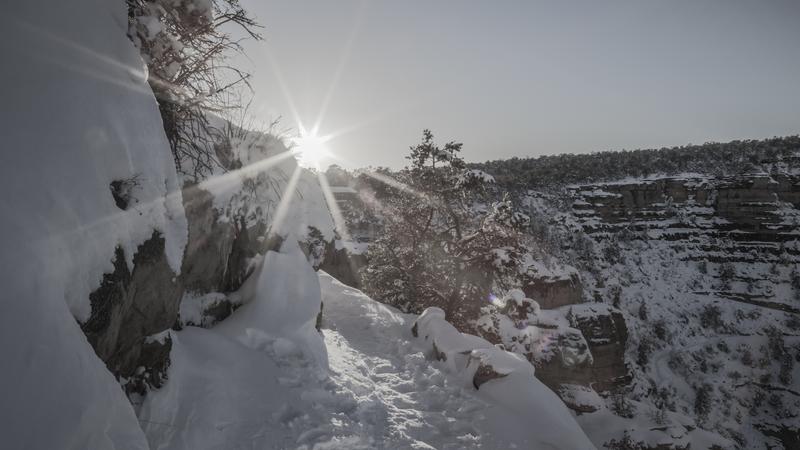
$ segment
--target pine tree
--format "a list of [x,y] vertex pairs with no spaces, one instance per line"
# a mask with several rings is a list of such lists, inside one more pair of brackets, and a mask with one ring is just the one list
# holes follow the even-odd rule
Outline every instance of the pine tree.
[[411,148],[408,167],[392,175],[396,181],[384,188],[384,194],[378,200],[384,220],[384,234],[371,245],[367,256],[368,264],[362,272],[364,290],[373,297],[407,312],[420,313],[425,307],[436,306],[444,310],[449,321],[461,329],[467,329],[469,322],[476,319],[493,286],[517,270],[525,250],[520,241],[520,230],[529,225],[528,217],[515,211],[508,197],[492,204],[485,213],[476,206],[488,200],[487,185],[493,178],[478,170],[468,170],[459,155],[463,144],[450,142],[441,147],[437,146],[430,131],[425,129],[421,144]]

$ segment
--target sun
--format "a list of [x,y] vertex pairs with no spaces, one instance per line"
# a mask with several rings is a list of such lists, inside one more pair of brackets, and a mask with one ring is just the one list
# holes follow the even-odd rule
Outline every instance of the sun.
[[299,155],[298,162],[302,165],[306,167],[320,168],[320,162],[331,154],[326,145],[328,138],[319,136],[315,134],[311,133],[293,139],[294,146],[293,150]]

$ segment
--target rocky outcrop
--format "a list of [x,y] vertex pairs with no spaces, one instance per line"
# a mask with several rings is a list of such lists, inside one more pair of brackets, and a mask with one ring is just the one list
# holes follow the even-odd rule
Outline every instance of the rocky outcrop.
[[368,263],[365,255],[350,252],[347,248],[337,248],[336,241],[329,243],[325,250],[325,257],[319,268],[346,285],[358,288],[362,287],[359,272]]
[[503,378],[509,375],[507,373],[499,372],[490,364],[488,364],[484,361],[473,357],[478,365],[472,380],[474,388],[479,391],[480,386],[492,380]]
[[[218,148],[218,155],[230,172],[216,175],[215,179],[186,184],[181,192],[188,229],[188,241],[184,250],[180,274],[175,274],[167,263],[163,239],[157,232],[136,250],[131,268],[126,262],[130,256],[117,249],[113,272],[105,274],[100,285],[90,296],[92,310],[89,318],[80,325],[96,352],[129,393],[144,393],[148,387],[159,387],[166,373],[171,345],[167,330],[184,326],[210,326],[231,314],[241,303],[236,294],[268,249],[280,247],[281,236],[267,233],[282,197],[288,194],[301,214],[293,217],[291,212],[283,217],[285,228],[288,221],[293,226],[288,230],[302,240],[305,229],[315,229],[320,239],[332,239],[332,222],[326,210],[316,215],[314,208],[325,208],[325,201],[315,176],[298,172],[290,186],[290,172],[301,171],[291,157],[266,171],[235,170],[288,149],[272,136],[243,132],[239,142]],[[117,203],[124,201],[122,187],[111,185]],[[188,311],[188,317],[179,317]]]
[[228,269],[232,246],[235,239],[234,226],[230,221],[219,221],[221,212],[213,207],[213,196],[208,192],[195,185],[184,189],[183,196],[185,213],[187,217],[189,238],[187,243],[182,271],[182,278],[183,284],[188,290],[196,292],[210,292],[219,291],[223,285]]
[[536,363],[536,376],[558,393],[562,385],[569,384],[589,387],[598,392],[610,391],[625,385],[631,379],[625,360],[625,353],[628,334],[623,315],[604,304],[596,303],[586,303],[572,306],[567,314],[571,326],[580,331],[591,355],[591,364],[566,364],[558,359]]
[[186,290],[199,293],[218,292],[233,292],[239,288],[252,270],[251,261],[255,256],[264,252],[269,244],[265,239],[267,224],[264,219],[252,221],[250,225],[243,215],[228,217],[221,211],[213,206],[214,197],[207,191],[196,185],[188,187],[183,191],[185,212],[189,228],[189,237],[185,253],[181,277],[181,281]]
[[[649,237],[672,241],[679,245],[697,243],[698,247],[709,249],[709,241],[724,241],[732,251],[747,251],[753,249],[776,254],[780,243],[796,239],[795,233],[800,223],[800,175],[754,173],[731,177],[716,178],[712,176],[696,175],[647,179],[634,181],[574,186],[570,190],[573,199],[572,210],[579,220],[584,231],[590,234],[625,231],[635,238],[639,232],[646,232]],[[794,249],[787,249],[795,256],[800,256]]]
[[522,289],[527,296],[536,300],[543,309],[554,309],[563,306],[580,303],[583,297],[583,287],[577,273],[572,273],[567,276],[555,277],[541,276],[529,277]]
[[[113,272],[105,275],[101,284],[90,296],[92,311],[90,318],[81,326],[89,341],[99,356],[115,376],[128,380],[126,387],[127,391],[140,391],[145,376],[153,385],[158,385],[167,365],[166,360],[153,363],[149,372],[139,370],[140,366],[153,359],[153,347],[145,345],[148,337],[170,328],[175,323],[183,288],[168,265],[164,251],[164,240],[157,232],[140,246],[133,258],[133,271],[129,270],[123,250],[117,248]],[[160,352],[165,357],[169,353]]]
[[625,384],[631,378],[625,360],[625,353],[628,337],[628,333],[623,314],[605,304],[587,303],[571,307],[568,315],[571,325],[580,330],[587,342],[593,357],[593,364],[587,371],[588,380],[593,388],[599,392],[611,390]]
[[[188,225],[189,237],[184,256],[181,275],[177,276],[168,266],[164,252],[164,240],[157,234],[140,246],[133,258],[133,271],[128,270],[123,251],[119,248],[114,262],[115,271],[105,275],[100,287],[91,294],[92,314],[82,327],[98,355],[107,365],[110,371],[120,379],[125,379],[127,391],[143,393],[147,384],[158,387],[168,365],[169,341],[165,344],[145,343],[148,337],[165,331],[179,323],[178,313],[184,292],[204,293],[233,292],[239,288],[252,270],[251,259],[264,250],[266,244],[262,237],[267,225],[261,220],[248,227],[241,216],[230,220],[220,220],[221,211],[213,207],[213,195],[195,185],[183,189],[184,207]],[[226,300],[209,306],[211,314],[217,322],[230,314],[237,304]]]

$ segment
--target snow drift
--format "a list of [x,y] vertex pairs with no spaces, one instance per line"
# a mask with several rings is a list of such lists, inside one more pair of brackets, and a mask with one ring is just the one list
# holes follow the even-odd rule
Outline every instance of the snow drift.
[[[321,300],[319,281],[296,242],[290,239],[284,242],[280,252],[268,251],[260,268],[251,277],[253,285],[243,286],[245,304],[211,330],[189,327],[179,332],[171,332],[173,343],[172,362],[167,383],[162,389],[149,393],[140,412],[140,420],[152,447],[158,449],[251,448],[286,448],[295,443],[297,437],[283,427],[289,420],[312,409],[302,396],[317,387],[327,368],[327,356],[322,336],[314,327]],[[300,363],[303,372],[291,373],[286,364]]]
[[[148,447],[127,397],[88,344],[75,319],[85,320],[90,312],[89,293],[100,284],[103,273],[113,271],[114,248],[121,247],[130,267],[136,248],[156,232],[164,237],[166,257],[172,270],[178,274],[186,236],[186,225],[173,162],[155,100],[146,82],[147,72],[127,36],[125,3],[96,0],[57,2],[35,0],[7,4],[0,22],[0,49],[4,63],[0,68],[2,108],[0,126],[4,148],[0,157],[3,220],[0,224],[3,307],[0,331],[5,370],[1,379],[3,404],[0,413],[7,448],[144,448]],[[114,200],[113,182],[124,191],[124,205]]]
[[459,332],[454,326],[446,321],[444,312],[438,308],[427,308],[415,323],[414,332],[423,341],[430,344],[434,357],[447,367],[449,373],[459,379],[465,385],[472,385],[478,390],[477,395],[499,408],[494,414],[502,416],[510,429],[524,430],[524,448],[563,448],[588,449],[594,447],[556,394],[535,378],[533,365],[521,355],[503,350],[481,338]]

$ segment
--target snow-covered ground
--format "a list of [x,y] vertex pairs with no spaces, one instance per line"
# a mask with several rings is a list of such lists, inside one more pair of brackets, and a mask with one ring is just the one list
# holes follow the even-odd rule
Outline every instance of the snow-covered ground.
[[[138,416],[152,449],[323,448],[422,448],[592,448],[590,443],[558,398],[532,377],[531,371],[487,382],[479,390],[444,363],[431,358],[428,341],[413,336],[411,330],[418,316],[404,314],[374,301],[323,273],[314,274],[297,246],[287,240],[280,253],[267,253],[252,299],[230,317],[211,329],[188,327],[173,334],[172,364],[166,386],[149,394]],[[453,339],[461,345],[489,345],[479,338],[456,334]],[[322,333],[312,328],[320,300],[325,303]],[[516,389],[520,401],[498,398],[496,394]],[[519,405],[530,400],[528,389],[550,402]],[[514,357],[490,346],[504,358]],[[565,445],[553,445],[554,438]]]
[[[430,342],[424,339],[425,332],[450,335],[450,345],[440,340],[441,352],[454,347],[475,348],[488,353],[495,351],[495,362],[518,361],[514,355],[495,348],[482,339],[459,333],[449,325],[433,320],[424,321],[425,315],[404,314],[378,302],[322,273],[320,278],[325,306],[325,338],[331,366],[331,379],[338,391],[355,400],[355,416],[344,421],[347,427],[354,425],[360,430],[362,418],[367,418],[367,428],[352,440],[367,448],[426,448],[447,449],[482,448],[591,448],[591,444],[557,397],[532,376],[532,366],[526,361],[520,361],[528,371],[509,373],[507,377],[489,381],[476,391],[470,373],[474,373],[474,368],[456,366],[455,358],[439,362],[431,358]],[[419,338],[414,338],[411,331],[414,323],[419,323]],[[502,396],[513,392],[515,399]]]

